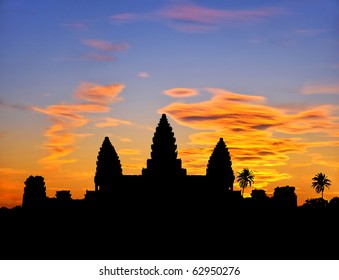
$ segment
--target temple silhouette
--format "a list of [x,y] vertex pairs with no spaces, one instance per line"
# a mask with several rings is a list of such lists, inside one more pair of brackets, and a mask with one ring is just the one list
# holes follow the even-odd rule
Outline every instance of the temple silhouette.
[[43,176],[31,176],[26,179],[22,204],[23,208],[43,208],[88,207],[92,209],[101,208],[117,208],[121,206],[137,209],[157,206],[158,210],[164,209],[175,202],[177,209],[181,208],[228,207],[256,207],[266,208],[272,206],[273,201],[277,207],[297,208],[297,199],[294,187],[277,187],[272,199],[268,198],[264,190],[252,190],[252,200],[246,200],[241,196],[241,191],[233,189],[235,177],[232,167],[231,157],[223,138],[219,139],[211,154],[206,167],[206,175],[188,175],[186,169],[182,167],[182,162],[178,155],[176,140],[173,130],[165,114],[162,115],[153,135],[150,156],[146,163],[146,167],[142,169],[141,175],[124,175],[119,157],[109,138],[105,137],[99,150],[96,163],[96,169],[94,179],[94,190],[86,190],[84,199],[72,200],[70,189],[57,191],[54,198],[47,198]]

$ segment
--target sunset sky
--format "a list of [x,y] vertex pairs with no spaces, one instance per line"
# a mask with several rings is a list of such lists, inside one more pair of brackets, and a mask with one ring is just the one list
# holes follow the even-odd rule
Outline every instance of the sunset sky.
[[[86,190],[94,190],[94,178],[97,154],[105,136],[109,137],[119,156],[124,174],[139,175],[149,157],[153,135],[162,113],[166,114],[176,136],[179,157],[188,175],[205,174],[207,161],[219,138],[223,138],[230,152],[235,175],[245,167],[252,170],[255,177],[253,187],[245,189],[247,197],[253,189],[264,189],[269,197],[277,186],[295,186],[299,206],[307,199],[320,197],[311,186],[311,179],[319,172],[325,173],[332,182],[330,189],[325,189],[324,198],[328,200],[339,194],[339,2],[335,0],[238,1],[200,0],[183,1],[147,0],[82,1],[70,0],[4,0],[0,3],[1,61],[0,92],[0,206],[12,207],[21,204],[25,179],[31,175],[39,175],[45,178],[48,197],[54,197],[57,190],[71,190],[72,198],[83,199]],[[240,190],[236,181],[233,189]]]

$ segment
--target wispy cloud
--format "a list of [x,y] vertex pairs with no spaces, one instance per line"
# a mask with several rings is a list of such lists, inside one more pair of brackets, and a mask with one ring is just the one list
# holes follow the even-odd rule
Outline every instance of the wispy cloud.
[[111,62],[116,60],[117,59],[116,56],[112,55],[113,54],[101,53],[92,52],[88,53],[81,53],[83,54],[67,57],[66,56],[65,60],[70,61],[88,61],[107,62]]
[[118,136],[120,137],[118,137],[119,141],[127,143],[131,142],[133,141],[129,138],[125,137]]
[[114,56],[109,54],[91,53],[87,53],[78,57],[79,60],[85,60],[98,61],[105,62],[115,61],[117,58]]
[[126,49],[130,47],[129,46],[127,43],[113,43],[105,40],[89,39],[85,39],[81,42],[83,42],[83,44],[89,47],[104,51],[121,51]]
[[138,77],[145,78],[149,78],[150,76],[150,74],[148,72],[142,71],[138,73]]
[[302,94],[339,94],[339,83],[309,83],[304,86],[300,90]]
[[166,20],[165,23],[174,28],[180,31],[187,32],[197,32],[215,30],[220,27],[227,27],[229,23],[253,23],[256,21],[273,17],[286,13],[285,9],[274,7],[267,7],[249,10],[247,9],[240,10],[220,9],[216,9],[205,6],[198,5],[194,3],[186,2],[184,3],[178,3],[169,5],[158,10],[143,14],[128,13],[116,14],[110,17],[112,21],[117,23],[130,22],[139,20]]
[[83,21],[73,21],[75,22],[63,23],[62,26],[63,26],[70,29],[81,30],[86,30],[88,29],[88,25]]
[[5,175],[9,175],[28,174],[28,170],[24,169],[19,169],[9,168],[3,167],[5,168],[0,168],[0,174]]
[[111,62],[116,60],[117,58],[113,53],[125,50],[129,48],[130,46],[126,43],[116,43],[105,40],[93,39],[82,39],[82,44],[94,50],[90,52],[86,52],[81,54],[70,57],[68,60],[77,61],[90,61],[107,62]]
[[192,4],[186,3],[167,7],[158,12],[158,14],[166,18],[177,21],[181,21],[198,23],[211,24],[217,24],[226,21],[246,22],[253,21],[260,19],[274,16],[282,14],[284,10],[280,8],[265,8],[249,10],[237,10],[215,9],[201,6],[191,3]]
[[132,124],[131,123],[130,121],[116,119],[107,117],[106,119],[105,117],[103,122],[96,123],[95,126],[100,128],[104,127],[108,127],[117,126],[121,124],[128,125]]
[[14,104],[8,103],[4,101],[1,98],[0,101],[0,107],[5,108],[13,109],[18,110],[25,110],[29,109],[29,106],[18,104]]
[[173,89],[164,90],[163,92],[164,94],[172,97],[181,98],[194,96],[198,94],[198,93],[195,89],[187,88],[171,88]]
[[61,164],[74,162],[77,160],[73,158],[67,158],[76,148],[75,144],[77,139],[91,135],[86,133],[75,133],[76,129],[85,125],[91,120],[85,114],[92,113],[102,113],[109,112],[110,110],[109,104],[121,100],[118,95],[121,93],[124,88],[123,84],[98,85],[93,83],[83,82],[75,92],[75,97],[86,102],[82,103],[64,104],[50,105],[45,108],[35,107],[31,107],[34,111],[48,115],[52,124],[44,133],[48,140],[44,147],[49,151],[48,155],[41,159],[41,163],[57,167]]
[[325,29],[297,29],[295,32],[300,35],[313,36],[318,35],[327,31],[329,30]]
[[132,22],[138,19],[140,17],[137,14],[133,13],[123,13],[119,14],[113,15],[109,18],[113,21],[119,23],[119,22],[121,23]]
[[140,150],[136,149],[119,149],[118,152],[118,154],[125,155],[136,155],[140,154]]
[[278,171],[277,167],[286,165],[289,160],[289,153],[304,153],[311,147],[317,144],[307,135],[317,133],[327,138],[331,145],[338,146],[338,130],[339,117],[334,115],[335,111],[339,109],[338,106],[330,105],[313,106],[306,109],[302,108],[292,113],[285,109],[268,105],[264,97],[260,96],[253,96],[231,92],[226,90],[213,88],[207,90],[211,92],[212,96],[209,100],[195,103],[186,103],[176,102],[159,109],[159,113],[166,113],[179,124],[201,131],[190,135],[190,144],[192,148],[185,148],[179,151],[186,167],[198,174],[204,173],[207,161],[211,153],[211,147],[214,147],[220,137],[223,137],[230,151],[235,169],[236,170],[249,166],[257,171],[256,186],[265,187],[268,183],[288,178],[292,175]]

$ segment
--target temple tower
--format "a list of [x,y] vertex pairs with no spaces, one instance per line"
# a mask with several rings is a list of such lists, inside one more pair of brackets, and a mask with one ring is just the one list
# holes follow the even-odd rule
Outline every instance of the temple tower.
[[155,132],[152,140],[153,142],[151,146],[151,159],[147,159],[147,168],[142,169],[142,175],[149,176],[160,176],[169,177],[186,176],[186,169],[183,169],[181,159],[177,159],[177,149],[176,140],[174,136],[173,130],[169,123],[165,114],[162,115]]
[[100,148],[97,158],[96,167],[96,173],[94,178],[95,188],[96,191],[101,190],[107,190],[111,189],[114,184],[115,180],[122,177],[122,169],[120,161],[118,156],[115,150],[108,137],[105,137],[101,147]]
[[220,138],[209,159],[206,171],[206,176],[214,180],[219,185],[227,190],[233,191],[233,185],[235,178],[234,173],[232,167],[232,163],[230,154],[226,145],[222,138]]
[[44,177],[40,176],[32,176],[32,175],[28,177],[24,183],[25,184],[23,198],[22,207],[28,209],[26,208],[33,209],[39,209],[45,206],[47,197],[46,194],[46,189],[44,179]]

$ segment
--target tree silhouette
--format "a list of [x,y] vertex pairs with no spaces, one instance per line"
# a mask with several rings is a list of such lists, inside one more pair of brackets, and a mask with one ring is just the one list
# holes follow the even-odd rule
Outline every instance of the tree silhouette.
[[329,202],[329,207],[332,209],[339,209],[339,197],[333,197]]
[[95,190],[102,189],[109,189],[113,184],[116,177],[122,176],[122,169],[120,161],[118,156],[115,150],[108,137],[105,137],[101,147],[98,153],[96,165],[96,173],[94,179],[95,186]]
[[315,189],[317,193],[321,193],[322,195],[321,197],[323,198],[323,194],[325,187],[329,188],[331,184],[331,182],[324,173],[318,173],[312,178],[312,182],[313,181],[311,186]]
[[237,181],[239,184],[240,188],[242,188],[242,196],[244,196],[244,190],[248,185],[251,186],[254,181],[254,176],[252,171],[248,168],[244,168],[241,172],[238,172]]
[[234,173],[232,167],[232,163],[231,159],[230,154],[227,147],[222,138],[220,138],[209,159],[206,171],[206,176],[212,177],[220,181],[220,183],[224,184],[227,190],[233,191],[233,185],[235,178]]
[[306,199],[306,200],[302,206],[302,208],[311,209],[325,209],[328,205],[328,201],[322,198],[314,198],[310,199]]

